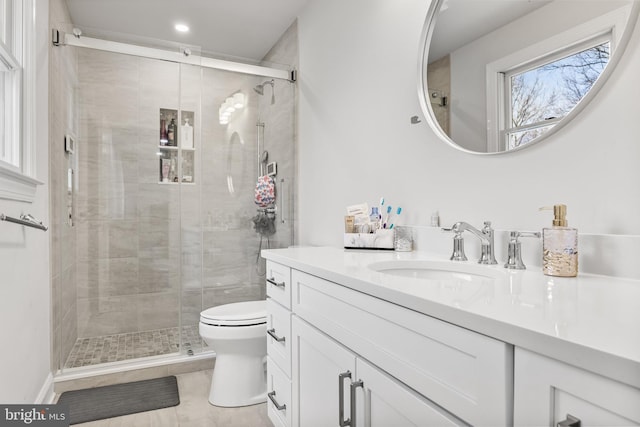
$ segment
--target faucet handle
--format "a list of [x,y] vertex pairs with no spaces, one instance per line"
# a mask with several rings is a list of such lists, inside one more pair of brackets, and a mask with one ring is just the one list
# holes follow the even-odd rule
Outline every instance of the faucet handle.
[[453,241],[453,251],[450,260],[455,261],[466,261],[468,260],[465,254],[464,249],[464,240],[462,236],[462,231],[458,231],[454,230],[455,234]]
[[521,243],[518,239],[521,237],[531,237],[540,238],[542,233],[538,232],[510,231],[510,237],[508,247],[508,259],[504,267],[508,269],[524,270],[526,267],[521,258]]
[[445,232],[451,232],[455,233],[453,240],[453,251],[450,260],[457,261],[466,261],[468,260],[464,252],[464,240],[462,236],[463,230],[460,229],[459,224],[461,223],[455,223],[451,228],[442,227],[441,230]]

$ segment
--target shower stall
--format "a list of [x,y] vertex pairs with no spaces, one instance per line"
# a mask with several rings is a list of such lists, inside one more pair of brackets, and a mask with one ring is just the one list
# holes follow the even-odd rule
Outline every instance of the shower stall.
[[[265,298],[264,264],[259,255],[260,247],[286,247],[294,242],[295,167],[295,82],[272,76],[292,75],[280,69],[216,61],[201,57],[195,47],[181,48],[177,55],[160,58],[157,50],[106,42],[96,49],[82,38],[74,45],[53,47],[53,63],[62,77],[52,83],[67,94],[52,120],[64,123],[65,138],[74,141],[73,150],[63,150],[53,142],[51,160],[53,250],[68,255],[53,257],[58,274],[53,281],[53,368],[62,373],[145,358],[186,357],[208,351],[198,336],[199,313],[204,309],[223,304]],[[262,154],[267,152],[277,197],[268,209],[275,229],[267,234],[254,225],[260,210],[253,201],[257,177],[267,174]]]

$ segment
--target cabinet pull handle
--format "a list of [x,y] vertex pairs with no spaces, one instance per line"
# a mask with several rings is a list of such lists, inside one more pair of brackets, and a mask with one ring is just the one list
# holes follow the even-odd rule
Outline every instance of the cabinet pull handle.
[[350,386],[350,414],[351,426],[355,427],[356,423],[356,389],[359,387],[364,387],[362,379],[357,381],[352,382]]
[[271,277],[273,278],[267,278],[266,281],[271,284],[277,287],[285,288],[285,282],[279,282],[281,283],[276,282],[275,278]]
[[267,334],[271,336],[275,341],[279,342],[283,342],[285,341],[285,337],[278,337],[275,333],[275,329],[273,328],[268,330],[267,329]]
[[557,427],[581,427],[581,420],[569,414],[567,414],[566,419],[557,423]]
[[351,419],[344,420],[344,379],[347,378],[351,379],[351,375],[350,371],[347,371],[339,374],[339,384],[338,388],[339,396],[339,426],[342,427],[351,426]]
[[276,408],[277,410],[281,411],[286,409],[286,404],[284,404],[280,405],[275,398],[276,392],[275,390],[273,391],[268,393],[267,395],[268,397]]

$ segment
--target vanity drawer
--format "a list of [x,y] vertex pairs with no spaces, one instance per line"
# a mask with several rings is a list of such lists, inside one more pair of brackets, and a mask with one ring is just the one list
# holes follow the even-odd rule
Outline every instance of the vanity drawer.
[[475,425],[512,425],[513,405],[512,381],[513,377],[513,346],[345,287],[293,269],[292,273],[293,295],[293,312],[386,372],[466,422]]
[[283,371],[289,378],[291,375],[291,312],[269,298],[267,300],[267,329],[268,333],[267,340],[267,354]]
[[613,380],[520,348],[515,348],[514,425],[556,425],[571,416],[580,420],[582,426],[640,426],[640,389]]
[[[287,427],[291,426],[291,382],[287,376],[278,367],[270,357],[267,357],[267,408],[268,416],[271,421],[276,427],[281,426]],[[276,405],[281,405],[279,410]]]
[[271,261],[266,261],[266,294],[273,299],[288,309],[291,309],[291,270],[289,267],[278,264]]

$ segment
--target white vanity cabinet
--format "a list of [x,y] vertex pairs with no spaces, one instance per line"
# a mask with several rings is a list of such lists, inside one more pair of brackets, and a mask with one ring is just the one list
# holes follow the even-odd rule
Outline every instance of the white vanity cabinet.
[[[453,425],[537,427],[640,426],[640,343],[637,332],[640,316],[636,308],[640,289],[636,280],[587,275],[550,282],[548,277],[532,271],[503,273],[498,267],[487,266],[489,292],[480,299],[463,295],[456,286],[436,280],[418,280],[381,273],[372,267],[383,262],[426,261],[437,267],[444,264],[424,254],[389,254],[345,251],[335,248],[293,248],[265,251],[273,284],[268,285],[270,321],[276,331],[288,331],[287,345],[272,338],[269,349],[269,377],[278,398],[287,399],[286,410],[278,410],[275,425],[291,427],[370,426],[434,426]],[[537,293],[544,299],[534,305],[515,304],[522,292]],[[565,335],[558,334],[557,321],[566,322]],[[269,403],[269,416],[276,405]]]
[[[351,400],[355,401],[356,426],[371,425],[493,425],[507,426],[512,424],[512,346],[311,275],[292,269],[292,309],[293,313],[292,376],[293,426],[337,426],[341,405],[344,409],[344,417],[351,417]],[[348,371],[352,377],[340,379]],[[345,390],[341,399],[340,389]]]
[[276,427],[289,427],[291,423],[291,294],[291,268],[267,260],[266,270],[267,314],[267,391],[268,395],[267,410],[269,418]]
[[581,427],[592,426],[640,426],[640,389],[636,388],[564,363],[517,347],[515,353],[514,419],[516,426],[540,426],[544,425]]

